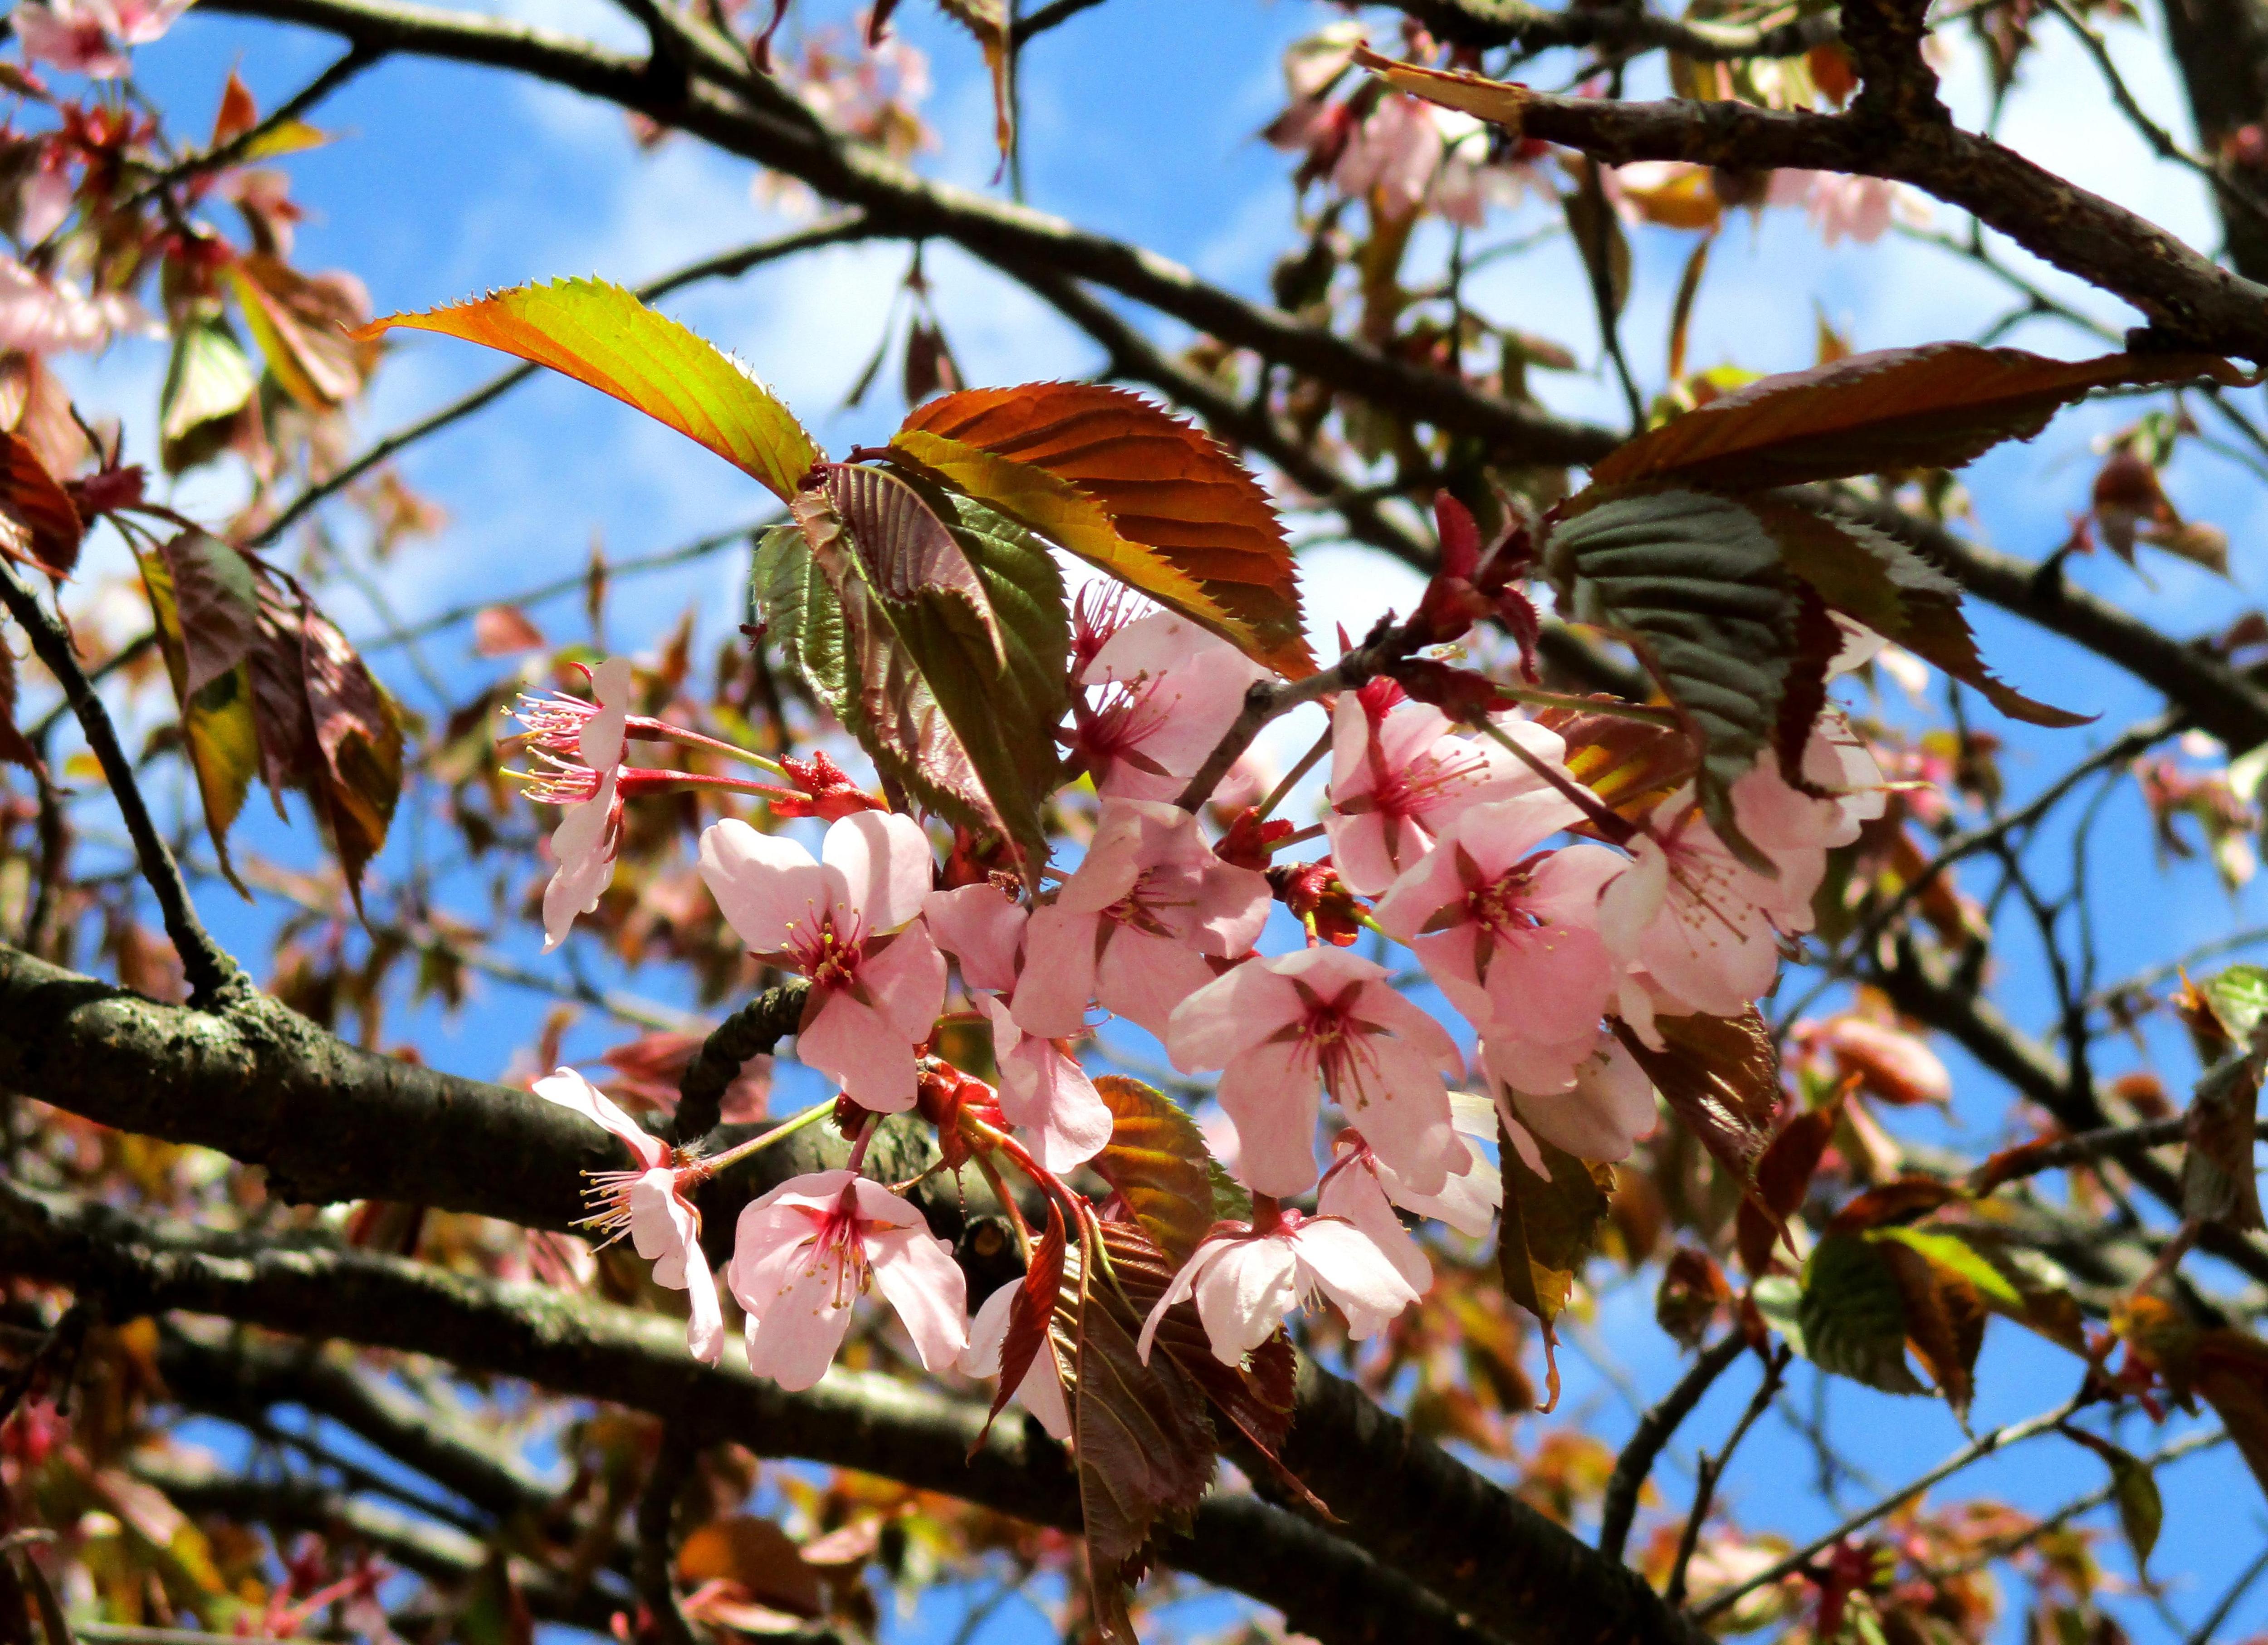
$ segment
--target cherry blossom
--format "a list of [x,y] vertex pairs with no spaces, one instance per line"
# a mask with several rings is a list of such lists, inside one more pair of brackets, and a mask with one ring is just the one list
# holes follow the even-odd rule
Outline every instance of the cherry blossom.
[[798,1176],[748,1204],[740,1214],[726,1281],[745,1312],[749,1368],[792,1391],[812,1388],[831,1363],[849,1327],[851,1302],[872,1283],[899,1313],[926,1368],[937,1373],[954,1366],[968,1342],[965,1280],[946,1242],[930,1234],[918,1210],[880,1184],[844,1169]]
[[1637,1141],[1652,1132],[1657,1121],[1656,1093],[1644,1070],[1611,1029],[1597,1029],[1585,1045],[1561,1088],[1535,1081],[1513,1045],[1484,1041],[1479,1057],[1494,1088],[1507,1136],[1529,1168],[1539,1175],[1549,1175],[1533,1138],[1537,1137],[1565,1152],[1588,1161],[1609,1162],[1628,1158]]
[[189,0],[27,0],[14,11],[11,18],[28,62],[45,62],[68,72],[79,72],[98,79],[116,78],[129,72],[129,62],[121,48],[151,43],[162,36],[189,4]]
[[1874,177],[1783,169],[1774,171],[1766,203],[1771,205],[1804,207],[1826,245],[1832,246],[1846,236],[1860,244],[1872,243],[1889,229],[1894,218],[1914,226],[1926,225],[1932,213],[1926,199],[1898,183]]
[[14,258],[0,255],[0,349],[37,355],[62,352],[99,350],[116,335],[142,326],[143,312],[131,298],[117,292],[93,296],[67,277],[40,275]]
[[1395,992],[1390,974],[1373,962],[1327,946],[1245,963],[1192,995],[1174,1012],[1167,1042],[1176,1068],[1222,1070],[1217,1097],[1239,1132],[1239,1174],[1256,1191],[1280,1196],[1299,1193],[1316,1181],[1314,1146],[1321,1090],[1329,1090],[1370,1145],[1418,1191],[1436,1194],[1468,1156],[1454,1133],[1444,1075],[1462,1076],[1465,1061],[1441,1024]]
[[678,1168],[670,1147],[644,1130],[575,1070],[563,1066],[533,1085],[535,1095],[583,1115],[623,1141],[640,1162],[638,1171],[596,1174],[592,1180],[599,1208],[590,1221],[617,1239],[627,1232],[637,1254],[652,1264],[652,1279],[663,1287],[688,1291],[691,1310],[687,1330],[688,1348],[696,1359],[713,1366],[721,1359],[723,1321],[714,1279],[700,1243],[701,1219],[686,1194],[696,1175]]
[[[1324,822],[1340,876],[1351,889],[1365,896],[1378,896],[1431,849],[1440,830],[1469,807],[1543,786],[1542,781],[1501,747],[1452,734],[1453,722],[1436,707],[1399,701],[1399,688],[1378,681],[1357,692],[1343,693],[1334,712],[1332,769],[1329,792],[1332,810]],[[1506,718],[1498,727],[1542,760],[1556,765],[1564,760],[1565,742],[1553,733],[1523,719]]]
[[1550,789],[1538,789],[1528,794],[1469,808],[1447,824],[1434,851],[1400,877],[1376,907],[1373,918],[1388,933],[1410,945],[1452,1005],[1488,1036],[1549,1045],[1579,1040],[1587,1044],[1614,991],[1617,970],[1596,929],[1598,893],[1627,866],[1627,859],[1601,845],[1581,844],[1539,853],[1540,843],[1581,816],[1574,806]]
[[917,823],[901,815],[862,811],[830,824],[817,862],[802,845],[730,819],[711,826],[702,837],[700,871],[729,924],[753,952],[812,981],[796,1043],[800,1060],[837,1079],[854,1103],[885,1114],[910,1110],[917,1101],[915,1045],[928,1038],[944,999],[946,963],[919,915],[933,872],[930,847]]
[[[1021,1283],[1012,1280],[997,1289],[976,1311],[969,1324],[968,1346],[958,1364],[963,1374],[985,1379],[999,1376],[1013,1301]],[[1071,1437],[1071,1418],[1054,1353],[1043,1342],[1012,1396],[1057,1440],[1068,1442]]]
[[541,802],[567,805],[568,811],[551,837],[556,867],[544,896],[545,953],[556,948],[565,939],[577,916],[594,911],[610,882],[622,837],[622,799],[617,790],[631,685],[631,666],[628,659],[614,658],[602,662],[593,676],[597,706],[575,729],[575,751],[581,763],[571,763],[544,749],[538,755],[547,764],[529,783],[528,796]]
[[1105,800],[1085,858],[1052,903],[1034,911],[1028,926],[1026,959],[1012,1002],[1015,1020],[1026,1032],[1052,1040],[1083,1034],[1091,999],[1162,1038],[1174,1007],[1215,977],[1206,956],[1226,960],[1248,952],[1266,922],[1270,894],[1263,874],[1222,862],[1206,845],[1192,815],[1159,801]]
[[1318,1199],[1319,1213],[1345,1218],[1374,1243],[1416,1291],[1423,1295],[1432,1286],[1432,1265],[1395,1213],[1396,1206],[1439,1220],[1472,1237],[1485,1236],[1502,1199],[1501,1173],[1468,1139],[1496,1137],[1498,1127],[1497,1110],[1487,1098],[1454,1092],[1451,1098],[1454,1125],[1467,1153],[1464,1169],[1449,1175],[1440,1193],[1429,1195],[1412,1192],[1391,1166],[1380,1160],[1355,1128],[1344,1128],[1334,1140],[1336,1158],[1323,1177]]
[[1127,623],[1107,638],[1081,674],[1081,684],[1100,693],[1094,704],[1077,703],[1075,743],[1103,797],[1156,800],[1174,800],[1235,719],[1250,687],[1270,675],[1225,641],[1175,614],[1160,612]]
[[[1780,872],[1769,879],[1736,859],[1698,813],[1690,786],[1661,802],[1650,820],[1650,830],[1631,838],[1631,866],[1608,884],[1600,899],[1598,929],[1612,954],[1644,964],[1654,984],[1689,1011],[1735,1016],[1771,987],[1778,965],[1778,932],[1808,929],[1810,896],[1824,873],[1824,850],[1817,845],[1781,849],[1758,843]],[[1770,824],[1775,819],[1761,799],[1779,778],[1771,772],[1762,783],[1736,793],[1737,815]]]
[[963,983],[970,989],[1007,992],[1013,990],[1029,911],[990,880],[952,889],[930,892],[923,904],[924,921],[938,946],[958,962]]
[[999,1073],[998,1098],[1001,1110],[1012,1125],[1035,1135],[1037,1158],[1049,1171],[1066,1173],[1101,1152],[1112,1137],[1115,1118],[1078,1060],[1060,1042],[1027,1035],[1017,1025],[1009,1008],[996,996],[987,995],[980,1001],[992,1023],[994,1051]]
[[1385,1253],[1351,1223],[1331,1216],[1307,1217],[1263,1201],[1253,1225],[1222,1224],[1198,1246],[1151,1311],[1138,1340],[1138,1353],[1146,1364],[1157,1331],[1168,1309],[1193,1295],[1215,1357],[1235,1366],[1269,1339],[1295,1308],[1305,1308],[1318,1291],[1341,1308],[1355,1341],[1373,1336],[1419,1295]]

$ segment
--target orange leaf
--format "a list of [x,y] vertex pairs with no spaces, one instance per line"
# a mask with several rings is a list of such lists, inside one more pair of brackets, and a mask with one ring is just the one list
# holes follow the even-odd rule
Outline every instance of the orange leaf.
[[[0,433],[0,523],[17,528],[0,535],[0,553],[27,561],[58,579],[69,576],[76,564],[85,528],[68,493],[35,455],[31,446],[18,435]],[[21,547],[8,540],[18,536]]]
[[[1154,553],[1101,557],[1075,541],[1062,543],[1138,588],[1217,631],[1286,677],[1305,677],[1316,668],[1304,636],[1296,574],[1282,526],[1260,484],[1226,450],[1204,432],[1127,391],[1092,385],[1042,383],[949,395],[910,413],[895,443],[926,464],[910,434],[933,435],[1047,471],[1100,505],[1120,539]],[[1012,514],[1013,504],[969,485],[973,494]],[[1199,607],[1187,598],[1193,580],[1211,604]],[[966,483],[942,461],[937,471],[958,483]]]

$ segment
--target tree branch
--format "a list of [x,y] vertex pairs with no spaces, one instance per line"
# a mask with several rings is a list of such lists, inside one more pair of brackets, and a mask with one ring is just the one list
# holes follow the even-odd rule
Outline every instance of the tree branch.
[[[880,1375],[833,1370],[810,1392],[791,1395],[732,1362],[709,1368],[687,1356],[676,1322],[533,1285],[481,1280],[403,1259],[307,1242],[271,1242],[141,1218],[0,1183],[0,1250],[9,1269],[101,1294],[117,1316],[173,1309],[218,1314],[276,1329],[438,1356],[461,1370],[526,1378],[554,1390],[666,1415],[704,1441],[735,1440],[766,1456],[796,1457],[871,1472],[1070,1531],[1081,1525],[1076,1484],[1059,1449],[1033,1423],[1006,1420],[986,1429],[986,1406]],[[1161,1557],[1182,1571],[1283,1609],[1291,1626],[1334,1645],[1488,1645],[1492,1636],[1459,1619],[1438,1599],[1355,1547],[1256,1499],[1215,1495],[1197,1509],[1189,1533],[1161,1536]],[[1510,1616],[1505,1638],[1540,1644],[1554,1637]]]
[[868,210],[880,232],[951,240],[987,261],[999,254],[1034,262],[1109,287],[1206,332],[1440,429],[1476,436],[1524,463],[1590,462],[1619,441],[1614,432],[1563,420],[1539,407],[1484,395],[1456,377],[1399,359],[1203,282],[1187,269],[1145,249],[1084,231],[1046,213],[920,177],[876,151],[821,133],[799,105],[762,78],[732,94],[697,80],[680,101],[657,99],[644,64],[549,30],[421,5],[365,0],[207,0],[208,10],[303,25],[394,53],[482,64],[516,71],[636,110],[804,182],[820,194]]
[[1455,45],[1486,48],[1511,45],[1530,54],[1557,48],[1600,47],[1619,54],[1663,48],[1697,61],[1793,56],[1838,38],[1834,17],[1823,12],[1766,29],[1697,19],[1674,20],[1636,8],[1580,5],[1564,11],[1548,11],[1520,0],[1393,0],[1396,8],[1425,26],[1436,38]]
[[810,987],[801,979],[767,991],[736,1011],[708,1036],[681,1078],[679,1103],[674,1118],[673,1140],[682,1147],[705,1136],[718,1125],[721,1099],[747,1061],[771,1051],[779,1040],[796,1031]]
[[636,1515],[636,1575],[639,1595],[660,1645],[695,1645],[695,1637],[679,1604],[674,1577],[676,1557],[675,1518],[677,1500],[692,1474],[700,1450],[688,1429],[681,1423],[665,1420],[658,1453],[638,1501]]
[[251,987],[242,970],[202,926],[173,852],[150,815],[131,763],[120,744],[107,711],[78,660],[69,634],[4,560],[0,560],[0,601],[27,633],[36,654],[57,682],[105,775],[133,842],[139,867],[158,904],[164,926],[181,961],[195,1004],[227,1007],[249,992]]
[[1603,1494],[1598,1549],[1607,1558],[1621,1560],[1642,1489],[1658,1456],[1719,1376],[1739,1359],[1749,1345],[1737,1327],[1704,1352],[1668,1395],[1646,1412],[1618,1457]]

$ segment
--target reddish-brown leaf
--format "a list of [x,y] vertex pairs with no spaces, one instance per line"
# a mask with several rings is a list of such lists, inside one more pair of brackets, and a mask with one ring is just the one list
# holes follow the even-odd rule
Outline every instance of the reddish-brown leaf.
[[548,643],[544,635],[518,606],[505,604],[485,607],[474,617],[474,647],[477,655],[492,658],[544,648]]
[[1896,1239],[1879,1242],[1875,1247],[1895,1281],[1903,1302],[1907,1341],[1929,1372],[1940,1393],[1956,1413],[1966,1413],[1973,1393],[1973,1368],[1983,1341],[1987,1309],[1977,1287],[1964,1276]]
[[1719,1309],[1731,1301],[1731,1290],[1720,1266],[1708,1252],[1694,1245],[1681,1244],[1667,1261],[1657,1293],[1655,1307],[1657,1323],[1688,1351],[1698,1347]]
[[1012,1301],[1008,1327],[1002,1346],[999,1379],[987,1418],[987,1430],[1022,1383],[1048,1337],[1056,1302],[1061,1293],[1065,1265],[1066,1235],[1060,1206],[1051,1198],[1048,1205],[1048,1225]]
[[2234,385],[2245,379],[2224,359],[2207,354],[2112,355],[2075,363],[1961,342],[1939,342],[1915,348],[1856,354],[1803,371],[1770,376],[1696,409],[1616,449],[1593,469],[1594,484],[1663,479],[1727,491],[1760,490],[1874,472],[1962,466],[1999,443],[2036,436],[2058,410],[2100,387],[2179,382],[2203,377]]
[[362,871],[384,844],[401,786],[403,741],[399,718],[390,700],[340,631],[311,606],[303,614],[304,675],[310,727],[321,756],[320,802],[330,823],[334,845],[358,906]]
[[968,629],[983,633],[998,667],[1005,668],[1005,647],[990,600],[966,550],[911,483],[883,469],[859,465],[826,465],[822,487],[850,533],[874,587],[887,600],[902,602],[930,595],[950,600],[962,609]]
[[1138,1081],[1120,1075],[1102,1075],[1094,1080],[1095,1089],[1115,1115],[1112,1140],[1089,1163],[1124,1199],[1138,1222],[1176,1264],[1186,1262],[1216,1219],[1211,1154],[1193,1119],[1171,1099]]
[[1839,1095],[1826,1107],[1793,1115],[1770,1144],[1757,1162],[1754,1193],[1742,1201],[1737,1216],[1737,1243],[1742,1264],[1753,1279],[1768,1272],[1774,1247],[1782,1238],[1786,1221],[1801,1206],[1812,1177],[1831,1137],[1842,1109]]
[[1654,1051],[1625,1025],[1617,1025],[1620,1037],[1672,1109],[1709,1151],[1745,1184],[1753,1183],[1756,1168],[1769,1142],[1771,1122],[1779,1097],[1778,1060],[1771,1032],[1753,1006],[1737,1018],[1692,1015],[1657,1019],[1665,1049]]
[[0,527],[13,527],[0,533],[0,551],[34,565],[55,578],[68,577],[76,566],[84,534],[83,521],[64,487],[45,467],[27,440],[14,433],[0,433]]
[[185,531],[162,545],[160,551],[169,572],[184,651],[184,693],[193,697],[211,682],[234,670],[251,653],[259,638],[259,596],[253,568],[233,546],[199,531]]
[[688,1588],[716,1580],[733,1582],[756,1603],[799,1617],[816,1617],[824,1608],[818,1575],[806,1564],[792,1539],[772,1520],[745,1515],[736,1515],[711,1521],[688,1533],[679,1549],[677,1572]]
[[379,350],[374,342],[352,335],[368,318],[357,289],[342,276],[308,277],[270,254],[254,252],[230,264],[227,274],[246,321],[277,381],[303,408],[319,412],[338,409],[357,396],[375,365]]
[[1104,510],[1121,539],[1156,551],[1168,574],[1146,577],[1139,562],[1098,563],[1116,576],[1172,605],[1187,580],[1194,580],[1214,609],[1186,611],[1289,677],[1305,677],[1316,667],[1306,643],[1295,572],[1281,524],[1260,484],[1210,436],[1129,392],[1094,385],[1041,383],[949,395],[910,413],[901,433],[930,433],[1044,470],[1070,483]]
[[1845,1204],[1829,1222],[1829,1231],[1855,1233],[1908,1221],[1963,1198],[1958,1186],[1933,1177],[1907,1176],[1867,1190]]

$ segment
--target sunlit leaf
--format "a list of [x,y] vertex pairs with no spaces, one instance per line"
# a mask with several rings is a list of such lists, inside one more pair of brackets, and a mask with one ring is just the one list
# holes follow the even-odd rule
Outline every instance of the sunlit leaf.
[[1822,1239],[1807,1261],[1796,1314],[1803,1352],[1820,1368],[1891,1393],[1917,1394],[1926,1391],[1904,1361],[1907,1331],[1905,1299],[1898,1280],[1881,1247],[1860,1236],[1830,1234]]
[[1123,1198],[1138,1221],[1176,1265],[1186,1262],[1219,1213],[1215,1203],[1211,1155],[1194,1120],[1178,1103],[1142,1082],[1119,1074],[1097,1075],[1094,1087],[1115,1117],[1111,1140],[1090,1164]]
[[1520,1149],[1500,1138],[1503,1204],[1498,1257],[1500,1278],[1508,1297],[1542,1323],[1546,1338],[1549,1387],[1545,1410],[1557,1405],[1559,1384],[1554,1335],[1555,1322],[1568,1303],[1574,1282],[1586,1259],[1595,1250],[1608,1217],[1614,1178],[1612,1167],[1580,1160],[1538,1137],[1533,1140],[1550,1174],[1542,1177],[1528,1169]]
[[313,412],[334,410],[357,397],[374,365],[376,358],[358,302],[337,279],[307,277],[268,253],[251,253],[237,258],[227,266],[226,275],[246,321],[272,374],[294,401]]
[[220,869],[240,891],[227,847],[227,837],[261,761],[261,741],[254,706],[254,682],[247,660],[213,675],[195,693],[188,689],[189,657],[174,594],[172,573],[161,554],[144,553],[137,557],[151,609],[154,628],[180,708],[182,738],[197,785],[208,829]]
[[160,456],[166,472],[178,474],[215,457],[225,447],[233,424],[257,391],[259,374],[223,317],[191,321],[176,333],[160,403]]
[[647,413],[722,456],[788,500],[821,454],[790,411],[747,366],[617,286],[591,278],[519,287],[423,314],[389,316],[363,330],[370,337],[396,326],[460,337],[551,367]]
[[1778,1063],[1771,1032],[1753,1007],[1738,1019],[1699,1014],[1659,1018],[1656,1024],[1665,1049],[1655,1051],[1625,1027],[1619,1036],[1670,1108],[1704,1145],[1742,1184],[1753,1184],[1757,1163],[1770,1141],[1771,1119],[1779,1097]]
[[[1902,1301],[1906,1339],[1955,1414],[1965,1414],[1974,1395],[1974,1366],[1983,1341],[1988,1309],[1969,1275],[1976,1266],[1953,1267],[1933,1259],[1932,1250],[1913,1239],[1914,1229],[1887,1229],[1872,1240],[1897,1287]],[[1962,1250],[1955,1240],[1944,1243]]]
[[[1214,611],[1177,606],[1288,677],[1303,677],[1315,668],[1306,643],[1296,575],[1280,521],[1263,490],[1248,471],[1207,435],[1130,392],[1095,385],[1042,383],[949,395],[912,412],[893,444],[928,463],[912,433],[926,433],[1045,470],[1099,505],[1128,553],[1092,537],[1062,545],[1170,606],[1195,582]],[[954,472],[948,448],[931,446],[939,472],[1009,513],[1012,498],[1027,498],[1034,508],[1053,507],[1020,481],[995,500],[981,482],[1014,478],[968,468],[968,478]],[[1044,533],[1056,528],[1040,517],[1024,522]]]
[[76,506],[58,480],[49,473],[27,440],[14,433],[0,433],[0,553],[24,559],[55,578],[68,577],[77,565],[85,527]]
[[303,616],[305,686],[313,733],[321,756],[320,798],[350,889],[359,906],[361,874],[385,842],[402,784],[403,738],[399,716],[391,699],[335,626],[311,608]]

